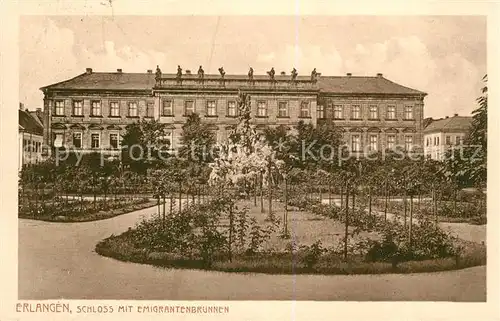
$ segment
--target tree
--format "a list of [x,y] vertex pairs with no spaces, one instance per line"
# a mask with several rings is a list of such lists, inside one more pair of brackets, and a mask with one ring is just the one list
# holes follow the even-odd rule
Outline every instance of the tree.
[[212,161],[212,149],[216,142],[216,139],[210,125],[202,122],[198,114],[194,113],[189,115],[185,123],[182,127],[182,132],[180,141],[182,146],[179,149],[179,156],[182,158],[188,159],[193,162],[200,164],[201,163],[208,163]]

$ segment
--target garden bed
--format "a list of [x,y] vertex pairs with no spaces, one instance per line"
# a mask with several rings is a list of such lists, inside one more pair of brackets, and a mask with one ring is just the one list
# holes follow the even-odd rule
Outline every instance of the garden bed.
[[118,201],[108,200],[105,206],[102,200],[97,200],[95,207],[93,202],[87,200],[82,202],[73,200],[67,203],[63,203],[47,205],[42,205],[35,208],[24,207],[20,206],[18,213],[18,218],[55,222],[84,222],[102,220],[129,213],[135,211],[155,206],[157,205],[157,201],[150,200],[146,198],[125,200]]
[[[104,256],[124,261],[155,265],[161,267],[199,269],[232,272],[243,272],[281,274],[369,274],[429,272],[459,269],[486,264],[486,247],[480,244],[448,238],[447,234],[431,226],[421,227],[415,226],[415,248],[418,252],[413,260],[402,256],[395,260],[377,259],[369,259],[367,254],[375,244],[382,244],[381,235],[382,224],[379,219],[375,220],[361,221],[363,212],[358,212],[352,217],[354,226],[349,227],[348,258],[344,260],[343,241],[344,225],[336,218],[342,219],[337,212],[330,212],[327,207],[316,206],[306,211],[290,211],[288,224],[290,236],[282,238],[283,224],[269,221],[266,213],[260,213],[260,209],[252,206],[250,202],[239,202],[240,206],[236,212],[246,208],[244,215],[234,217],[235,229],[233,233],[232,250],[228,250],[227,218],[214,214],[222,207],[209,204],[192,206],[164,221],[159,218],[139,223],[136,227],[116,236],[111,236],[96,245],[96,252]],[[425,235],[430,230],[436,243],[425,245],[421,243]],[[238,227],[246,224],[240,222],[248,222],[248,233],[239,232]],[[282,213],[282,204],[276,203],[272,206],[277,213]],[[453,251],[454,246],[461,247],[460,251]],[[211,228],[212,223],[217,223],[218,227]],[[397,224],[393,222],[391,226],[396,228]],[[241,219],[245,214],[248,219]]]

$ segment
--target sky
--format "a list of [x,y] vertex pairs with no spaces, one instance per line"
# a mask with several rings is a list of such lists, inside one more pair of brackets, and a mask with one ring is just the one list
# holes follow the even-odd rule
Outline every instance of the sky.
[[206,73],[216,73],[222,65],[227,74],[247,73],[249,66],[253,67],[255,74],[263,74],[273,66],[277,72],[285,71],[288,75],[293,67],[302,75],[309,75],[313,67],[324,75],[343,75],[347,74],[373,76],[380,72],[388,79],[403,85],[426,92],[424,116],[437,118],[455,114],[468,115],[476,108],[476,99],[479,94],[486,68],[486,18],[482,16],[22,16],[20,22],[20,100],[30,109],[43,107],[43,96],[40,87],[71,78],[83,73],[88,66],[95,71],[112,72],[119,68],[126,72],[145,72],[159,65],[164,73],[175,73],[177,65],[195,72],[201,64]]

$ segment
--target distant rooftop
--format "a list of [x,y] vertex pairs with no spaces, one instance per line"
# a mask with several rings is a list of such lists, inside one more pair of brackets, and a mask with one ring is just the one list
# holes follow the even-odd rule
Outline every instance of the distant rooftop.
[[456,116],[434,120],[424,129],[424,133],[441,132],[461,132],[468,131],[471,125],[472,121],[472,116],[462,116],[454,115]]
[[37,135],[43,136],[43,127],[38,120],[33,117],[30,113],[29,111],[19,109],[19,130],[23,130],[25,132]]
[[[150,90],[156,85],[155,74],[150,70],[145,73],[128,73],[118,70],[115,72],[93,72],[89,67],[86,72],[70,79],[40,88],[42,90],[50,89],[53,90],[67,90],[71,89],[80,90],[143,90],[145,91]],[[401,85],[384,78],[381,73],[376,76],[353,76],[349,74],[345,76],[318,76],[318,81],[314,84],[314,88],[322,93],[341,94],[384,94],[407,95],[426,95],[426,93],[407,87]],[[248,80],[248,76],[243,74],[237,75],[230,75],[226,74],[224,78],[226,82],[239,81],[239,82]],[[282,83],[291,80],[291,75],[275,74],[275,80]],[[221,80],[220,74],[204,74],[204,80],[210,81]],[[199,79],[196,73],[184,74],[181,79],[191,81]],[[254,75],[253,79],[257,82],[269,80],[269,75]],[[300,83],[305,83],[310,82],[310,76],[298,76],[296,80]],[[176,74],[162,74],[162,80],[171,80],[176,79]]]

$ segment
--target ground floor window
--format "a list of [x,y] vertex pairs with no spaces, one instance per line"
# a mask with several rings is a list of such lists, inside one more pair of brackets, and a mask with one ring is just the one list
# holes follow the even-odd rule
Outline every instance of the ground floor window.
[[94,134],[91,134],[91,148],[100,148],[100,134],[96,133],[92,133]]
[[116,133],[111,133],[109,138],[110,140],[110,147],[113,149],[118,149],[119,145],[119,135]]
[[73,133],[73,147],[77,148],[81,148],[82,146],[82,133]]

